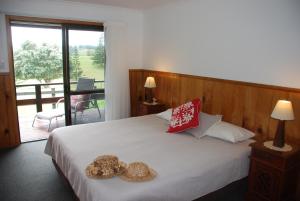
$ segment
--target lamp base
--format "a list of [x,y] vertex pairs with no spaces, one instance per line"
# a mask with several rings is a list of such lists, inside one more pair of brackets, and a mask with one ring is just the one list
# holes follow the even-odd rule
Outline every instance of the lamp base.
[[285,144],[285,135],[284,137],[285,131],[285,121],[283,120],[279,120],[275,136],[273,143],[273,146],[282,148]]
[[268,148],[276,151],[287,152],[291,151],[292,150],[292,146],[287,144],[283,144],[285,145],[282,147],[277,147],[273,145],[273,141],[267,141],[263,143],[264,146]]
[[145,92],[145,102],[152,103],[153,101],[153,99],[152,88],[144,88],[146,89]]

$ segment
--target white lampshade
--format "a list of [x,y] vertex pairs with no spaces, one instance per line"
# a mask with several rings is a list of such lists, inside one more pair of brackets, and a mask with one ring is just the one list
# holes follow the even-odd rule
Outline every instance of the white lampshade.
[[281,100],[279,100],[276,105],[271,115],[272,118],[282,120],[294,120],[294,114],[292,105],[291,101]]
[[147,88],[156,88],[156,85],[154,77],[147,77],[144,87]]

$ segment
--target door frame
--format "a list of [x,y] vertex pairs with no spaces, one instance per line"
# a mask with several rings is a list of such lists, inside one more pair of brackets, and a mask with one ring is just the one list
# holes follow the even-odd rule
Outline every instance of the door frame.
[[[74,95],[77,93],[70,90],[69,68],[66,67],[69,65],[68,40],[64,40],[68,37],[65,33],[68,33],[67,27],[80,28],[91,27],[100,29],[104,30],[102,22],[73,20],[54,18],[33,17],[27,16],[9,15],[5,15],[6,27],[7,45],[8,55],[8,75],[11,82],[13,96],[16,97],[15,75],[14,70],[13,49],[12,42],[11,25],[13,21],[23,22],[30,23],[35,24],[33,23],[42,24],[58,24],[62,26],[63,42],[62,40],[63,62],[63,71],[64,93],[65,102],[70,103],[70,95]],[[71,109],[70,104],[64,104],[69,106],[65,106],[66,126],[71,125]],[[17,139],[16,142],[11,144],[10,146],[16,146],[21,144],[20,135],[19,122],[16,129],[19,132],[11,133],[9,134],[14,135],[14,138]],[[13,111],[14,115],[18,122],[17,98],[15,98],[14,104],[15,111]],[[87,91],[83,93],[92,93],[96,91]]]

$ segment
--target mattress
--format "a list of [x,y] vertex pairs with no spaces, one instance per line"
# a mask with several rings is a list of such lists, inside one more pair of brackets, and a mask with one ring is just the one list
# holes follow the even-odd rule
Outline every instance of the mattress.
[[[166,133],[168,126],[166,121],[159,118],[154,115],[145,116],[92,124],[79,125],[55,129],[49,138],[45,148],[45,153],[51,156],[55,161],[69,181],[75,193],[81,201],[155,201],[159,200],[164,201],[190,201],[217,190],[235,181],[246,177],[248,173],[250,148],[249,146],[250,140],[235,144],[209,137],[198,139],[187,133],[175,134]],[[151,181],[139,183],[126,182],[117,177],[110,179],[100,180],[88,178],[85,174],[85,169],[98,155],[111,154],[118,156],[120,160],[128,163],[136,161],[142,161],[146,163],[158,173],[157,177]]]

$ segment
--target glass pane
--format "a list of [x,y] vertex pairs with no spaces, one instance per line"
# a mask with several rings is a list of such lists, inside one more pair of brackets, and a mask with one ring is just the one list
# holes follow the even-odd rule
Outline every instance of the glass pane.
[[55,83],[62,83],[63,79],[62,49],[62,30],[59,28],[46,28],[22,26],[12,26],[12,37],[14,61],[15,80],[16,84],[17,100],[32,99],[36,99],[39,92],[41,92],[42,98],[52,96],[50,84]]
[[104,98],[104,94],[100,93],[95,93],[91,94],[73,95],[72,95],[70,99],[71,108],[72,114],[72,124],[82,124],[95,122],[104,121],[104,116],[105,116],[104,112],[105,104]]
[[[69,50],[70,76],[71,90],[75,91],[82,90],[88,90],[104,88],[104,62],[105,58],[104,49],[104,33],[100,31],[71,30],[69,30]],[[93,80],[91,81],[82,81],[83,77],[87,80]],[[93,82],[93,84],[90,83]]]
[[[64,112],[60,112],[60,116],[52,118],[51,124],[49,118],[42,118],[43,115],[52,115],[57,114],[56,103],[59,97],[63,97],[63,78],[62,45],[62,29],[58,27],[54,28],[46,27],[41,27],[17,25],[11,25],[12,37],[15,81],[17,97],[17,100],[22,100],[27,99],[27,101],[18,101],[18,107],[19,123],[21,138],[21,142],[35,141],[36,140],[47,139],[51,131],[55,128],[65,125]],[[47,98],[53,98],[49,104],[41,104]],[[64,111],[64,103],[60,104],[60,109]],[[42,110],[40,113],[36,110]],[[40,117],[36,114],[41,114]],[[35,102],[39,99],[37,103]]]

